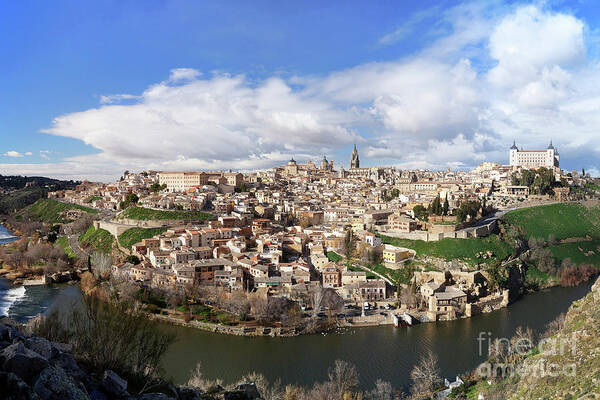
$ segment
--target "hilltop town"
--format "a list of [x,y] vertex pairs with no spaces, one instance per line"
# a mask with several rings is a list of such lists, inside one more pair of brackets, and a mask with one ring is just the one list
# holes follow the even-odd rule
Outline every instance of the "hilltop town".
[[[61,215],[52,222],[64,222],[61,232],[65,250],[81,259],[97,259],[100,252],[109,256],[111,278],[132,289],[158,318],[180,320],[228,333],[262,333],[289,334],[334,326],[354,326],[393,323],[408,323],[460,318],[505,307],[513,296],[511,284],[490,269],[517,261],[524,248],[513,248],[499,238],[498,220],[508,211],[534,205],[592,198],[595,194],[593,179],[583,171],[561,171],[558,151],[551,143],[546,150],[519,150],[515,144],[508,150],[509,165],[485,162],[470,171],[434,171],[360,166],[358,148],[354,147],[347,170],[324,157],[318,165],[310,161],[299,163],[292,158],[287,164],[265,171],[245,173],[228,171],[159,171],[125,172],[117,182],[108,184],[84,181],[73,189],[50,192],[47,199]],[[465,248],[462,255],[444,248],[447,239],[470,239],[476,247]],[[79,234],[68,222],[80,220],[90,214],[89,227]],[[44,205],[33,204],[33,212]],[[218,328],[204,322],[228,326]]]

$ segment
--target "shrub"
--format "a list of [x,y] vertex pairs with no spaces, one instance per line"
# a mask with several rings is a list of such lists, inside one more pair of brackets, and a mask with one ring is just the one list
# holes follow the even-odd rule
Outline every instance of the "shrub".
[[72,344],[75,355],[85,364],[98,373],[111,369],[129,381],[131,388],[142,390],[161,373],[160,362],[168,347],[175,340],[175,336],[164,334],[155,323],[146,319],[144,315],[128,303],[103,303],[98,298],[84,295],[80,304],[73,304],[69,307],[56,307],[45,316],[40,316],[27,327],[33,333],[53,341]]
[[576,266],[569,266],[561,270],[560,275],[560,280],[561,286],[568,287],[572,286],[576,286],[580,284],[589,280],[598,273],[597,269],[591,265],[587,264]]

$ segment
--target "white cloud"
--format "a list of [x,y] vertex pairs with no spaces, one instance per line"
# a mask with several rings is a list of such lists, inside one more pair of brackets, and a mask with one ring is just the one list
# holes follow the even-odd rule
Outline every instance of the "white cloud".
[[193,80],[196,79],[202,75],[200,71],[190,68],[175,68],[177,69],[172,69],[169,78],[169,82],[173,83],[177,82]]
[[498,65],[489,71],[489,79],[493,84],[504,87],[513,88],[539,79],[541,71],[548,68],[572,66],[584,60],[586,53],[583,34],[584,24],[572,15],[545,12],[534,6],[528,6],[517,9],[515,13],[504,18],[496,27],[490,38],[489,42],[490,56],[497,61]]
[[34,153],[27,151],[29,152],[25,152],[24,155],[26,156],[30,156]]
[[20,158],[24,155],[16,151],[12,150],[4,153],[3,156],[16,158]]
[[100,103],[103,104],[109,104],[116,103],[120,102],[124,100],[130,100],[139,99],[139,96],[136,96],[128,94],[117,94],[113,95],[104,95],[100,96]]
[[[560,146],[563,161],[577,159],[592,169],[600,152],[597,129],[600,124],[600,69],[598,61],[590,58],[584,37],[585,23],[569,14],[552,12],[536,6],[506,8],[495,3],[474,2],[460,5],[443,13],[432,37],[431,45],[414,54],[393,62],[371,62],[321,76],[298,76],[288,79],[273,77],[256,82],[241,75],[214,74],[207,77],[192,68],[173,69],[164,81],[151,85],[141,94],[102,95],[100,107],[57,117],[47,133],[81,140],[99,150],[98,155],[66,159],[48,170],[56,174],[75,170],[98,174],[90,165],[100,169],[102,175],[118,176],[124,169],[241,169],[266,168],[282,163],[291,156],[309,158],[325,153],[331,154],[357,140],[371,162],[434,168],[474,166],[483,160],[506,162],[507,149],[514,138],[525,147],[544,147],[551,138]],[[390,43],[401,38],[412,26],[403,26],[382,42]],[[50,153],[42,151],[40,156],[48,159]]]
[[114,160],[125,161],[143,167],[153,162],[159,163],[186,159],[191,168],[194,159],[196,168],[215,166],[261,165],[266,161],[273,162],[273,154],[309,154],[335,148],[341,144],[351,143],[355,135],[346,125],[346,112],[336,109],[330,104],[294,91],[281,79],[271,78],[253,87],[243,76],[216,75],[209,79],[193,79],[178,85],[166,81],[149,87],[134,105],[104,105],[99,108],[57,117],[46,133],[78,139],[102,151],[103,155]]

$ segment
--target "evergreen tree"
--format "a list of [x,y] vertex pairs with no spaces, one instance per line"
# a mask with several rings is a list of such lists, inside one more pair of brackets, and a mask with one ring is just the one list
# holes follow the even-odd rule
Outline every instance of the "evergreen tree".
[[449,211],[449,205],[448,196],[446,193],[445,199],[443,204],[442,213],[444,215],[448,215]]
[[354,251],[355,243],[355,238],[353,234],[352,229],[348,229],[345,239],[345,253],[347,260],[351,260]]
[[442,211],[442,209],[440,195],[438,194],[431,204],[431,214],[436,215],[441,215]]

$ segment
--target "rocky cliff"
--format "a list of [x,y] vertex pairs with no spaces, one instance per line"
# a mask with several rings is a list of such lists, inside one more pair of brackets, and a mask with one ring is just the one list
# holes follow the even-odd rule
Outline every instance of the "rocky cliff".
[[209,400],[213,399],[232,400],[258,400],[262,398],[253,384],[239,385],[234,391],[228,391],[217,387],[209,393],[204,393],[192,387],[178,387],[165,383],[160,385],[160,392],[134,394],[128,393],[128,382],[112,371],[108,370],[99,375],[88,372],[84,366],[79,364],[71,351],[70,345],[52,342],[40,337],[25,334],[19,325],[6,318],[0,318],[0,398],[7,400],[26,400],[30,399],[51,400],[108,400],[112,399],[143,400],[166,400],[170,399],[187,400]]
[[589,294],[571,305],[560,327],[555,327],[553,333],[544,338],[520,361],[516,365],[504,364],[495,367],[509,372],[507,377],[494,382],[485,379],[478,382],[469,392],[468,398],[478,398],[487,400],[506,399],[593,399],[600,398],[600,277],[593,286]]

